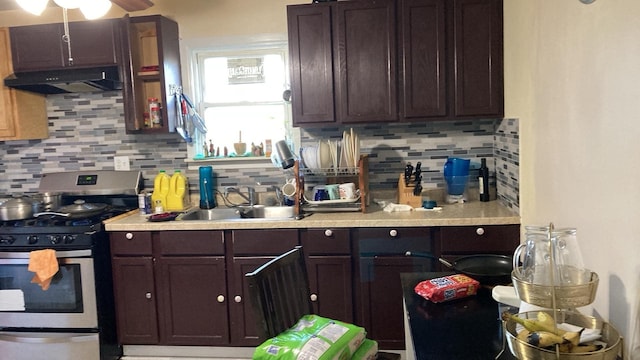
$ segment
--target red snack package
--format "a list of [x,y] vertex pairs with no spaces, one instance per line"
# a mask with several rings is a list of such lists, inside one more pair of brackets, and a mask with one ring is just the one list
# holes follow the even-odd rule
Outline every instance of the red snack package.
[[415,293],[435,303],[437,303],[465,297],[475,295],[479,286],[479,282],[463,274],[457,274],[423,281],[416,285],[414,289]]

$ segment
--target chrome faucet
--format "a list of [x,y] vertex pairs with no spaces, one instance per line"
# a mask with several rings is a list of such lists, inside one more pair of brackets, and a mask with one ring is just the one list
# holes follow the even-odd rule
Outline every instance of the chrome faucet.
[[[252,206],[257,204],[257,198],[255,188],[248,186],[247,189],[247,195],[243,194],[240,190],[235,187],[230,186],[225,188],[224,197],[226,201],[233,206],[246,205]],[[240,204],[235,204],[229,201],[228,197],[230,193],[236,193],[246,201],[246,203]]]

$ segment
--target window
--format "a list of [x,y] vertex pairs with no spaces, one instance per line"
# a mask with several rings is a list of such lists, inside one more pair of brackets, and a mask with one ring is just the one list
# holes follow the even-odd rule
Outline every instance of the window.
[[[230,156],[250,156],[253,146],[264,145],[268,138],[272,143],[285,138],[285,127],[290,121],[288,105],[283,99],[283,93],[287,86],[286,55],[286,43],[276,45],[257,46],[241,49],[230,49],[215,51],[197,52],[199,98],[201,102],[201,111],[208,129],[206,144],[213,143],[214,149],[219,150],[219,156],[223,156],[225,146]],[[234,143],[246,143],[246,154],[235,154]],[[203,152],[202,145],[198,145],[195,150],[196,154]]]

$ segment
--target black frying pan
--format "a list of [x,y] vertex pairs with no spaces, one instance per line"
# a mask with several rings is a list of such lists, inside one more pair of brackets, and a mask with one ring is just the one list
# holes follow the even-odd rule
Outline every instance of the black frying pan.
[[[437,258],[441,263],[453,270],[466,275],[476,280],[485,285],[494,285],[511,283],[511,273],[513,269],[512,257],[503,255],[487,254],[480,254],[478,255],[473,255],[457,258],[454,262],[450,262],[442,258]],[[436,258],[436,257],[430,254],[420,253],[409,253],[406,255],[422,257]]]

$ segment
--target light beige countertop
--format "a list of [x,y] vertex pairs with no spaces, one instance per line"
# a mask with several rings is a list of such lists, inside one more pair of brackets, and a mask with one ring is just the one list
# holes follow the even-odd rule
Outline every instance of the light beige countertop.
[[245,229],[302,228],[344,228],[367,227],[411,227],[434,226],[461,226],[520,224],[520,215],[496,201],[485,202],[473,201],[461,204],[441,205],[442,210],[433,211],[386,212],[376,205],[370,206],[365,213],[359,212],[346,212],[316,213],[298,220],[239,219],[235,220],[201,220],[154,222],[149,222],[146,216],[140,215],[137,210],[105,221],[105,227],[107,231],[147,231]]

